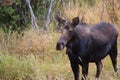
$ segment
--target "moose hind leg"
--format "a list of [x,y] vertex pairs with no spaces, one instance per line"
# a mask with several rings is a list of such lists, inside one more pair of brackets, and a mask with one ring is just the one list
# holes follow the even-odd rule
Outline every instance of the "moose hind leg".
[[112,47],[109,53],[113,66],[115,72],[119,71],[118,70],[117,63],[117,53],[118,55],[117,48],[117,41],[115,41],[115,43]]
[[101,72],[103,67],[103,65],[101,61],[95,62],[96,64],[97,69],[96,74],[96,78],[99,78]]

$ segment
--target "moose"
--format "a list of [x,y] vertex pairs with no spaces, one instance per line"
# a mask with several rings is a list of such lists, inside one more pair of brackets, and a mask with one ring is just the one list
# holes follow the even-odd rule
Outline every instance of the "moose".
[[74,74],[74,78],[75,80],[79,80],[79,65],[81,65],[82,69],[82,76],[83,74],[82,80],[86,80],[87,79],[89,63],[91,62],[96,64],[97,71],[96,72],[96,79],[98,79],[100,75],[103,66],[102,62],[102,58],[103,59],[108,55],[110,56],[115,73],[116,72],[118,71],[117,62],[117,53],[118,55],[117,48],[117,44],[118,32],[116,28],[116,26],[111,23],[103,22],[98,23],[94,25],[90,26],[86,23],[84,22],[80,22],[79,17],[77,17],[73,18],[71,22],[59,16],[56,16],[56,18],[60,25],[61,23],[62,25],[62,30],[61,28],[62,33],[58,41],[57,42],[56,46],[56,50],[63,50],[66,46],[66,54],[68,55],[70,62],[72,70]]

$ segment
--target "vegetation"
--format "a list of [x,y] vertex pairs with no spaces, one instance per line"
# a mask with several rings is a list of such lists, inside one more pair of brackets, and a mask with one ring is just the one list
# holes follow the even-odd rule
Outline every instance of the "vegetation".
[[[110,22],[116,24],[118,28],[119,33],[120,31],[120,9],[119,0],[66,0],[53,0],[52,5],[52,7],[49,18],[50,19],[48,32],[47,29],[46,25],[48,12],[51,0],[31,0],[31,5],[36,18],[36,22],[37,22],[39,28],[34,32],[32,28],[30,12],[28,6],[24,3],[26,3],[25,0],[1,0],[0,3],[0,80],[73,80],[73,76],[72,72],[67,55],[65,54],[65,50],[61,51],[56,51],[55,46],[56,48],[56,43],[60,35],[60,34],[57,29],[57,23],[54,17],[57,13],[58,14],[62,16],[67,18],[66,19],[70,20],[74,17],[78,16],[81,20],[90,24],[99,23],[97,22],[103,21]],[[109,57],[103,60],[103,62],[104,67],[102,73],[100,77],[100,80],[120,80],[120,73],[119,71],[117,76],[113,70]],[[94,80],[94,76],[96,72],[95,65],[96,64],[90,64],[89,73],[89,80]],[[120,53],[120,39],[119,37],[118,44],[118,52],[119,50],[118,59],[118,67],[120,67],[120,57],[119,59]],[[102,14],[103,11],[103,16]]]

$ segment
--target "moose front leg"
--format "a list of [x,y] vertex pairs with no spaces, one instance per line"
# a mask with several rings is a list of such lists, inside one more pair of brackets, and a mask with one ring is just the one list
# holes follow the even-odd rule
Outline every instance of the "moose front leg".
[[71,66],[74,76],[74,80],[79,80],[79,65],[76,55],[75,57],[72,53],[68,53],[69,61],[70,59]]
[[96,80],[98,79],[102,69],[103,65],[101,61],[99,61],[94,63],[96,63],[97,70],[96,75]]
[[71,63],[71,67],[74,74],[74,78],[75,80],[79,80],[79,65],[74,63]]
[[82,80],[86,80],[88,73],[88,69],[89,63],[85,63],[83,64],[82,65],[82,73],[83,75]]

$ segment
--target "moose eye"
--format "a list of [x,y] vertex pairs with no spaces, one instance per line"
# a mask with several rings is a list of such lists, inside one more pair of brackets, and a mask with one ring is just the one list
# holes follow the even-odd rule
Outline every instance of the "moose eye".
[[65,26],[65,29],[69,30],[69,26]]

